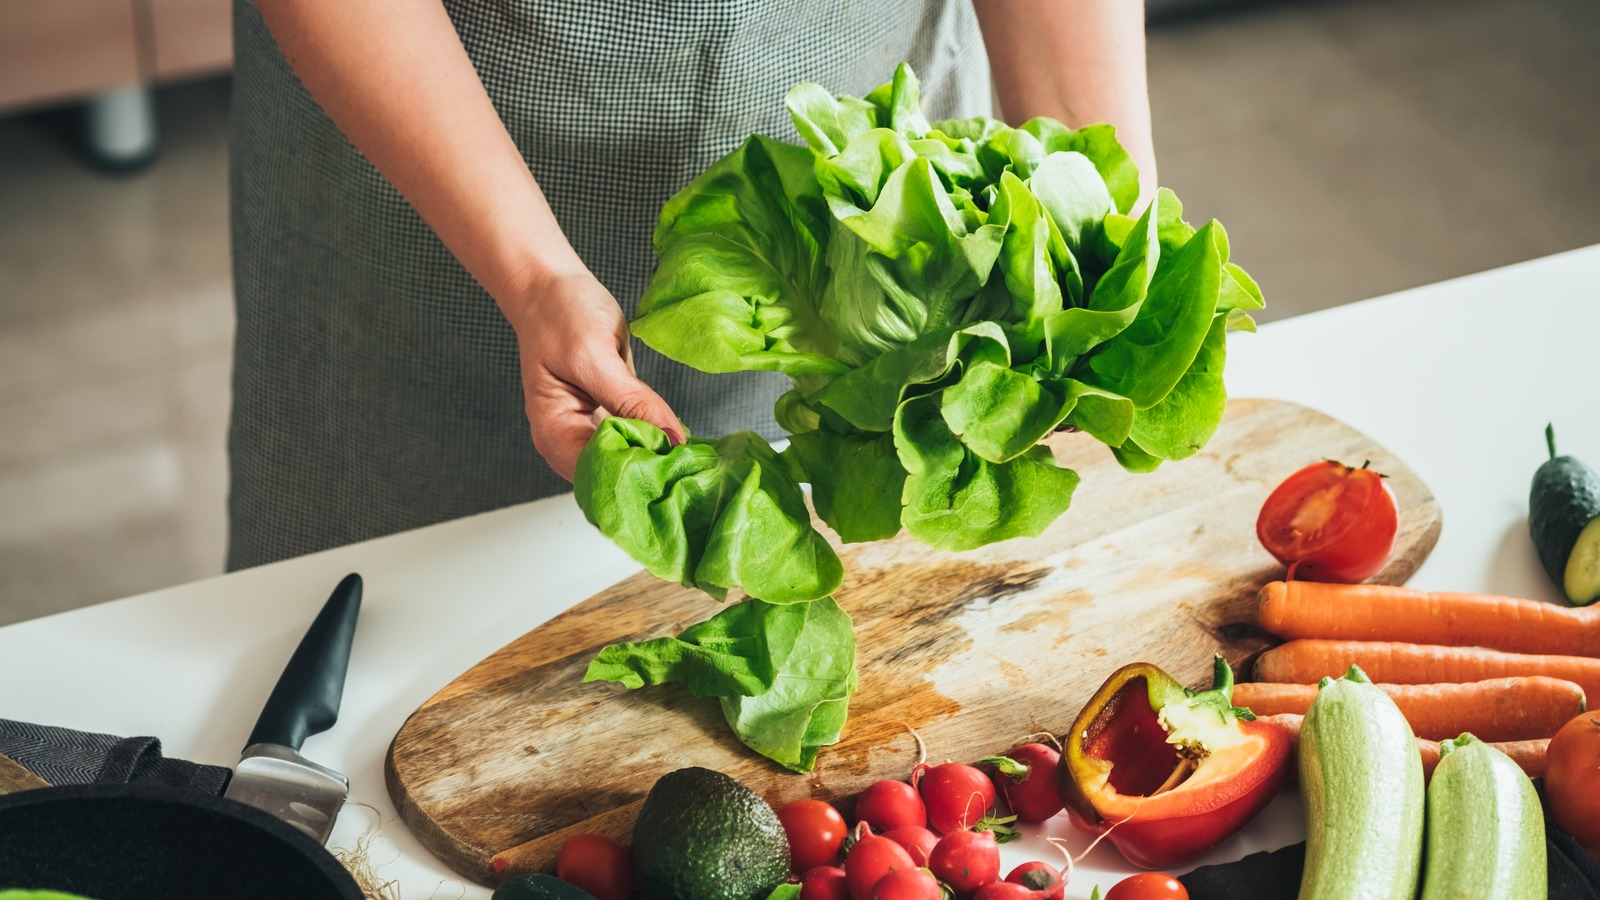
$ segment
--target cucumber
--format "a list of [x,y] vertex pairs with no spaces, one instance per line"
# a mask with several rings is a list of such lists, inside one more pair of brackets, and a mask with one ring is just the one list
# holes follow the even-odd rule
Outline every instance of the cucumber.
[[502,883],[494,892],[491,900],[596,900],[592,895],[551,875],[541,873],[528,875],[515,876]]
[[1530,532],[1541,562],[1552,580],[1560,587],[1568,600],[1575,605],[1588,605],[1600,597],[1600,475],[1572,456],[1557,456],[1552,426],[1546,426],[1546,436],[1550,457],[1535,473],[1530,491],[1529,510]]
[[1466,733],[1454,740],[1440,743],[1441,757],[1427,790],[1426,876],[1420,900],[1544,900],[1547,896],[1547,865],[1543,813],[1536,789],[1520,767],[1502,752]]
[[1421,761],[1412,729],[1389,696],[1377,687],[1354,665],[1342,679],[1323,678],[1317,695],[1303,721],[1298,760],[1307,836],[1305,867],[1299,894],[1300,900],[1414,900],[1418,886],[1424,823],[1424,782]]

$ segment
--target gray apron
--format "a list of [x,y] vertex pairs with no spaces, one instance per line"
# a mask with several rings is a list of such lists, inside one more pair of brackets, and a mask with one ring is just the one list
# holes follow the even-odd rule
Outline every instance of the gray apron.
[[[235,0],[236,67],[231,124],[231,218],[237,325],[231,428],[228,569],[248,567],[570,490],[533,450],[524,411],[515,336],[493,302],[405,201],[328,120],[291,72],[251,2]],[[919,72],[930,117],[986,115],[991,107],[987,64],[969,0],[444,0],[486,90],[579,255],[631,316],[654,262],[649,236],[666,199],[753,131],[797,141],[782,102],[788,88],[805,80],[858,96],[887,80],[903,58]],[[635,345],[637,371],[699,435],[750,429],[775,437],[772,407],[786,380],[771,374],[706,375]]]

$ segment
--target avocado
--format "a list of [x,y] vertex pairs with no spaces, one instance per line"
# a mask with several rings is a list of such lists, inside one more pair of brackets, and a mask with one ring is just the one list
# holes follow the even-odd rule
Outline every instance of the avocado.
[[494,892],[491,900],[596,900],[592,895],[551,875],[540,873],[513,877],[500,884]]
[[1600,475],[1572,456],[1557,456],[1552,427],[1547,426],[1546,435],[1550,458],[1536,471],[1530,492],[1529,511],[1530,532],[1544,569],[1573,605],[1586,605],[1600,598]]
[[674,771],[660,778],[648,793],[634,828],[632,841],[635,882],[642,900],[764,900],[775,886],[787,878],[791,866],[787,837],[775,812],[760,796],[730,776],[704,768],[692,767]]

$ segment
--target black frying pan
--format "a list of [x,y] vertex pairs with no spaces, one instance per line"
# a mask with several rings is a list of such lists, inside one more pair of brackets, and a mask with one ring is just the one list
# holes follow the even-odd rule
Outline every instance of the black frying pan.
[[[267,812],[234,800],[195,791],[153,785],[113,784],[49,787],[4,756],[0,758],[0,887],[64,891],[99,900],[362,900],[362,893],[349,873],[318,841]],[[352,575],[340,583],[296,651],[259,719],[252,741],[286,742],[296,750],[305,736],[329,728],[336,719],[361,592],[360,576]]]
[[0,889],[16,887],[64,891],[99,900],[362,900],[363,895],[347,871],[319,843],[269,814],[244,804],[203,793],[149,785],[115,784],[44,788],[0,797]]

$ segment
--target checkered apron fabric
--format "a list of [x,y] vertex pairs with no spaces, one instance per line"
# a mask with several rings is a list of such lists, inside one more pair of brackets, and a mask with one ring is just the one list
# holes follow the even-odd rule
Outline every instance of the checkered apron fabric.
[[[252,3],[235,0],[236,67],[230,140],[231,213],[237,328],[229,450],[231,468],[229,569],[239,569],[570,490],[533,450],[523,407],[514,334],[493,303],[406,202],[328,120],[288,67]],[[782,103],[787,89],[805,80],[857,97],[890,78],[898,61],[909,60],[921,77],[930,117],[981,115],[991,112],[989,72],[969,0],[445,0],[446,7],[489,94],[577,252],[630,316],[654,263],[649,238],[661,207],[674,192],[753,132],[798,141]],[[634,346],[637,369],[698,435],[753,429],[775,437],[772,407],[786,380],[771,374],[706,375]]]

